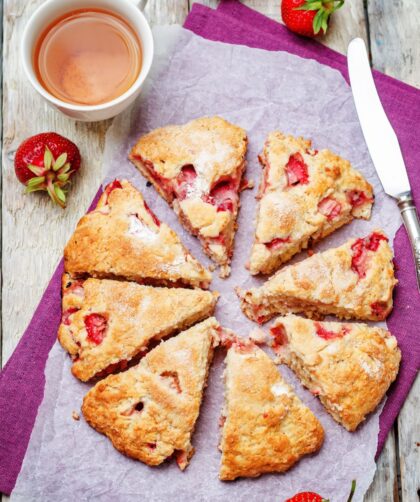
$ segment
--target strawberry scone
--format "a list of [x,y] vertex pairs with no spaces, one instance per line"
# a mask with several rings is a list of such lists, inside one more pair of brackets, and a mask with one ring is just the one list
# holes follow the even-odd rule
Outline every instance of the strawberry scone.
[[122,370],[146,352],[150,344],[190,326],[212,315],[219,294],[197,289],[167,288],[158,288],[127,282],[90,278],[84,281],[72,279],[68,274],[64,274],[62,284],[63,308],[62,319],[58,334],[58,338],[63,347],[69,352],[73,359],[72,374],[83,381],[103,377],[110,373]]
[[221,480],[233,480],[239,477],[255,477],[267,472],[282,472],[288,470],[305,455],[318,451],[322,445],[324,437],[323,428],[315,416],[296,396],[290,386],[286,384],[273,361],[259,348],[251,342],[243,342],[239,341],[233,343],[227,353],[225,375],[225,404],[221,421],[223,425],[220,447],[222,454],[219,476]]
[[229,265],[232,255],[237,216],[240,203],[239,197],[247,147],[247,136],[244,130],[219,117],[205,117],[190,121],[184,125],[173,125],[157,129],[141,137],[130,153],[129,158],[146,178],[152,183],[158,192],[172,207],[187,230],[199,238],[206,254],[221,267],[221,276],[229,275]]
[[269,331],[274,338],[274,348],[279,356],[281,362],[289,366],[297,375],[301,381],[322,403],[335,420],[350,431],[354,431],[370,412],[374,411],[383,398],[390,385],[397,376],[401,357],[396,338],[384,329],[357,323],[319,322],[306,319],[293,315],[289,315],[283,318],[278,318]]
[[310,318],[319,318],[325,315],[332,314],[344,319],[355,319],[376,321],[385,319],[392,309],[393,302],[392,297],[393,289],[397,281],[394,276],[393,255],[386,236],[380,229],[363,238],[351,239],[341,246],[318,253],[298,263],[284,267],[260,287],[247,290],[237,289],[243,311],[247,317],[259,323],[264,323],[276,314],[301,313]]
[[112,442],[114,447],[126,455],[152,466],[159,465],[171,456],[175,458],[180,469],[185,470],[194,452],[191,442],[191,438],[198,415],[214,347],[218,342],[219,325],[215,318],[210,318],[173,338],[160,344],[141,360],[139,364],[123,373],[107,377],[90,390],[84,399],[82,409],[84,417],[91,426],[108,437]]
[[169,226],[159,220],[147,205],[141,193],[130,183],[124,180],[115,180],[106,187],[95,209],[81,218],[64,251],[64,269],[74,277],[83,277],[87,275],[99,278],[114,278],[131,280],[144,284],[171,286],[187,286],[207,288],[211,280],[211,275],[188,251],[183,245],[178,236]]
[[256,232],[249,263],[250,274],[269,274],[276,270],[294,255],[355,218],[369,219],[374,198],[371,185],[345,160],[326,149],[319,151],[312,149],[311,141],[299,137],[287,136],[277,131],[269,134],[259,159],[263,168],[263,175],[259,193],[260,204],[257,217]]

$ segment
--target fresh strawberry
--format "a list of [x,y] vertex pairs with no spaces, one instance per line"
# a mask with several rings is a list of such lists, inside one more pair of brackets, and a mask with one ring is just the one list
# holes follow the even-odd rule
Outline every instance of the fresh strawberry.
[[267,248],[272,251],[274,250],[281,249],[285,243],[287,243],[291,242],[290,236],[285,238],[275,238],[271,241],[267,243],[264,243]]
[[301,154],[298,152],[292,155],[291,155],[285,167],[288,182],[288,186],[293,186],[301,184],[306,184],[309,182],[308,167],[303,158]]
[[[329,502],[329,500],[322,497],[316,493],[312,492],[301,492],[286,500],[285,502]],[[355,491],[356,485],[356,481],[354,480],[352,481],[351,490],[347,502],[351,502]]]
[[281,13],[284,22],[289,29],[297,34],[309,37],[313,37],[318,34],[323,34],[327,33],[329,16],[344,4],[344,0],[282,0],[281,7]]
[[332,197],[329,196],[324,198],[319,202],[318,206],[318,210],[325,216],[326,216],[328,221],[332,221],[338,216],[340,215],[342,206],[339,202]]
[[193,166],[191,165],[185,165],[181,170],[177,177],[176,181],[175,190],[178,197],[181,201],[185,199],[190,194],[194,191],[194,187],[196,182],[197,174]]
[[315,324],[316,333],[319,337],[324,339],[325,340],[329,340],[337,338],[340,338],[348,334],[350,331],[349,327],[345,326],[342,327],[339,332],[336,332],[330,331],[323,327],[324,326],[317,322]]
[[66,204],[66,190],[62,189],[69,183],[70,178],[80,167],[81,160],[80,153],[77,147],[74,143],[60,135],[52,132],[38,134],[27,139],[19,146],[16,152],[14,162],[16,175],[20,182],[27,186],[26,192],[43,191],[47,191],[54,202],[64,208]]
[[87,338],[92,342],[97,345],[98,345],[103,341],[107,327],[108,323],[107,319],[103,315],[95,313],[93,313],[86,316],[84,320],[85,325],[87,333]]
[[319,495],[313,492],[302,492],[297,494],[291,498],[286,500],[285,502],[330,502]]

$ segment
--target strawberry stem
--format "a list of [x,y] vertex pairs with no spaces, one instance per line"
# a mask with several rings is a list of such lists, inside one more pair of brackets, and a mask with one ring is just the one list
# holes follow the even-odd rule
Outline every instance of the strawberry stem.
[[327,33],[329,16],[334,12],[343,6],[345,0],[306,0],[306,2],[301,6],[294,9],[296,10],[313,11],[317,11],[313,21],[313,29],[315,34],[318,34],[322,28],[324,34]]
[[355,494],[356,484],[356,480],[352,480],[351,490],[349,496],[347,500],[347,502],[351,502],[353,498],[354,492]]

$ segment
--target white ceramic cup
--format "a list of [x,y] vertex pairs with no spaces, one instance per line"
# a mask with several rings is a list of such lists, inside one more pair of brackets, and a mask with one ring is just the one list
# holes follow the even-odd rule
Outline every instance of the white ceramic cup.
[[[25,72],[34,89],[50,104],[66,115],[76,120],[85,121],[96,121],[103,120],[113,117],[121,112],[133,102],[140,92],[151,67],[154,53],[153,36],[149,25],[139,7],[140,0],[46,0],[32,15],[25,28],[21,44],[21,58]],[[82,8],[102,8],[114,12],[124,18],[134,28],[141,42],[142,54],[142,67],[136,80],[128,90],[117,98],[102,104],[90,106],[71,104],[56,98],[51,94],[40,84],[33,67],[33,53],[37,40],[47,26],[55,20],[67,12],[73,11]]]

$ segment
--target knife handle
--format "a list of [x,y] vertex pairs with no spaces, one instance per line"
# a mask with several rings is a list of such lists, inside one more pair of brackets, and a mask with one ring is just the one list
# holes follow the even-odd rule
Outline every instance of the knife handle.
[[420,292],[420,226],[419,219],[411,192],[406,192],[399,197],[398,204],[406,230],[410,239],[412,249],[415,263],[418,288]]

